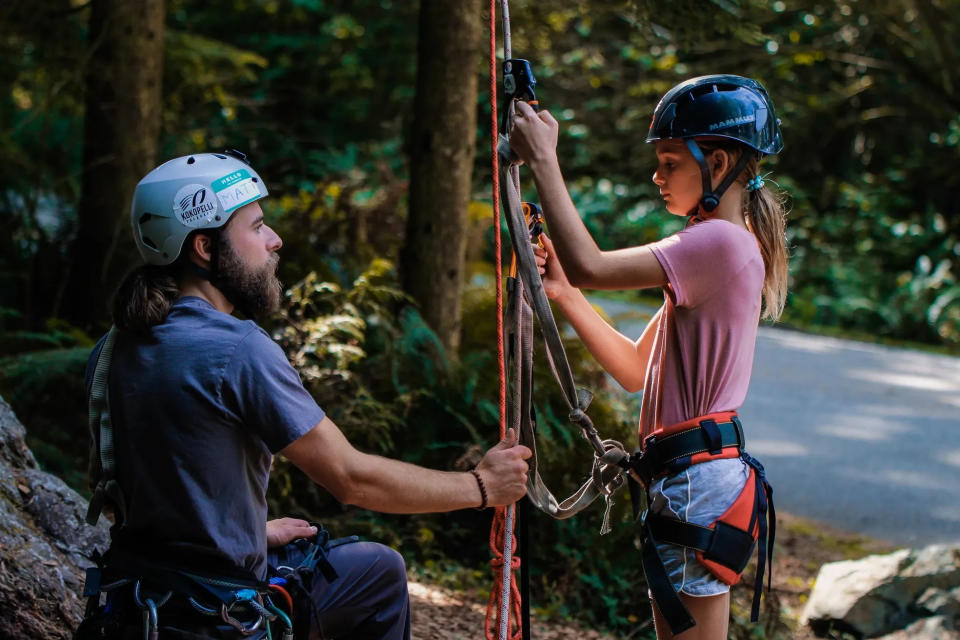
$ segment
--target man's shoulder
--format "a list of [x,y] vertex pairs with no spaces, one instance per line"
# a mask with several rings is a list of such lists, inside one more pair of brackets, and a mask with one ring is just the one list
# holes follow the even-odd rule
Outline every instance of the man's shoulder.
[[172,328],[186,336],[206,337],[212,334],[217,334],[219,339],[227,341],[242,341],[251,335],[258,335],[269,339],[268,334],[258,325],[254,321],[242,319],[216,309],[207,302],[199,298],[185,297],[177,301],[173,306],[165,324],[168,328]]

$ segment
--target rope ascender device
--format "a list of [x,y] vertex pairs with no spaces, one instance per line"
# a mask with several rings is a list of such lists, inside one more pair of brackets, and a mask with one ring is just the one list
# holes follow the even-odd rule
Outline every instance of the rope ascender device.
[[[509,144],[516,100],[523,100],[537,110],[536,80],[529,61],[512,58],[507,0],[501,0],[504,38],[503,86],[505,107],[498,123],[496,91],[495,1],[490,4],[491,129],[497,132],[492,145],[494,194],[493,199],[496,262],[498,354],[500,381],[501,438],[506,430],[506,370],[504,348],[504,316],[508,324],[510,385],[509,420],[520,441],[534,453],[528,462],[527,500],[555,519],[571,518],[602,496],[606,505],[600,535],[609,532],[613,495],[627,483],[637,519],[648,487],[659,478],[675,475],[693,464],[738,456],[749,466],[749,479],[731,507],[708,527],[646,513],[642,522],[642,563],[653,597],[675,635],[696,625],[671,583],[655,543],[662,542],[694,549],[700,562],[722,582],[736,584],[758,545],[758,561],[751,620],[758,618],[764,573],[772,558],[775,529],[772,489],[765,477],[763,466],[745,452],[742,426],[735,412],[707,415],[661,429],[646,439],[641,453],[630,455],[619,441],[601,438],[587,412],[594,394],[577,386],[540,276],[533,249],[542,230],[543,219],[537,205],[521,202],[518,166]],[[567,403],[569,420],[591,446],[594,457],[589,479],[569,497],[559,501],[544,483],[538,470],[533,392],[533,319],[535,315],[543,336],[548,363]],[[485,627],[486,639],[492,640],[492,611],[498,610],[499,640],[529,640],[529,610],[525,563],[514,556],[516,541],[513,535],[515,504],[498,510],[491,531],[492,563],[501,589],[491,594]],[[503,313],[499,202],[503,201],[512,248],[507,310]],[[522,615],[513,570],[522,569],[523,594]],[[521,508],[521,558],[526,558],[523,512]],[[521,628],[510,624],[510,613],[522,618]]]

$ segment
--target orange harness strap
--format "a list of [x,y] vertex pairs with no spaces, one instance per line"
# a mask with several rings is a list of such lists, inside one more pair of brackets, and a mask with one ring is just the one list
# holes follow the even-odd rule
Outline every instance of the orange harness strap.
[[630,474],[648,489],[654,479],[679,473],[695,464],[719,459],[740,458],[750,467],[747,482],[729,508],[710,525],[700,525],[648,512],[644,513],[642,555],[644,571],[654,599],[675,635],[695,625],[670,581],[656,546],[657,541],[694,549],[699,562],[724,583],[732,585],[738,582],[759,540],[757,574],[750,620],[757,621],[764,574],[772,559],[776,521],[771,488],[765,477],[763,466],[745,451],[742,425],[736,412],[726,411],[701,416],[657,430],[645,439],[642,453],[630,459]]

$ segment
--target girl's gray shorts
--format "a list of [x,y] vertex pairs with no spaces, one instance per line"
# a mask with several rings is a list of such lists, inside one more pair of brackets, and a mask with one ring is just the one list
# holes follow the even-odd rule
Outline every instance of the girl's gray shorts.
[[[710,525],[730,507],[742,491],[749,476],[749,467],[739,458],[710,461],[694,465],[682,472],[654,483],[649,490],[649,508],[653,513],[701,525]],[[692,596],[711,596],[729,592],[729,586],[717,578],[696,559],[696,552],[691,549],[666,543],[657,543],[657,547],[670,580],[675,589]]]

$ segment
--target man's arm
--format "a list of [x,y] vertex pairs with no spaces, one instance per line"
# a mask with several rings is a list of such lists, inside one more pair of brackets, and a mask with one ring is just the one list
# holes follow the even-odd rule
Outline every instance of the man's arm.
[[[438,471],[358,451],[349,442],[333,421],[326,417],[311,430],[279,452],[314,480],[328,490],[341,502],[385,513],[421,513],[449,511],[481,505],[481,494],[476,479],[471,473]],[[527,447],[513,444],[514,437],[511,429],[506,438],[489,450],[477,467],[485,487],[489,507],[513,503],[526,493],[527,464],[525,460],[533,454]]]

